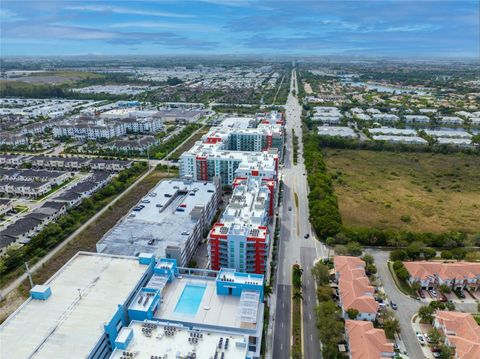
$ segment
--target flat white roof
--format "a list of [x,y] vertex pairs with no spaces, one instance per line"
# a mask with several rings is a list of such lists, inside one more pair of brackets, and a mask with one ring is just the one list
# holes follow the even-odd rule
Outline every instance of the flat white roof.
[[[220,353],[225,352],[225,359],[245,359],[248,349],[248,337],[244,335],[234,335],[211,331],[191,331],[187,328],[180,326],[166,325],[149,323],[151,332],[141,332],[144,327],[144,323],[138,322],[132,322],[129,327],[133,330],[133,337],[126,350],[116,349],[109,359],[120,359],[125,357],[123,354],[125,351],[135,353],[135,359],[151,359],[152,356],[162,356],[166,354],[170,359],[181,358],[187,358],[188,354],[195,353],[197,359],[208,359],[214,356],[215,352],[219,352],[218,359],[222,358]],[[195,333],[196,344],[188,340],[193,337],[191,333]],[[219,348],[219,343],[222,337],[221,348]],[[227,350],[225,344],[228,337],[228,341]]]
[[46,300],[28,300],[0,326],[0,357],[12,359],[37,358],[86,358],[105,331],[103,325],[110,321],[117,310],[117,304],[124,304],[134,287],[146,270],[146,266],[139,264],[136,258],[104,255],[100,254],[79,252],[46,283],[51,287],[52,295]]
[[[141,200],[122,221],[110,230],[97,244],[98,252],[127,255],[135,255],[139,253],[152,253],[157,257],[165,257],[165,249],[169,246],[184,248],[200,218],[191,212],[206,210],[206,206],[212,201],[216,188],[212,182],[199,182],[176,179],[162,181]],[[143,209],[133,210],[141,205]]]

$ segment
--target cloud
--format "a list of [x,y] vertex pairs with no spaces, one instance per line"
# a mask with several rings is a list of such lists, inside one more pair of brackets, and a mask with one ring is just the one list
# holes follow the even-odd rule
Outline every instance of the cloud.
[[8,9],[2,8],[0,8],[0,22],[11,22],[22,21],[26,19],[22,17],[21,17],[16,13],[15,12]]
[[153,29],[162,29],[179,30],[186,31],[209,32],[215,31],[219,30],[216,27],[205,24],[193,23],[183,23],[173,22],[175,23],[152,21],[134,21],[128,22],[115,23],[108,25],[109,28],[120,29],[130,29],[134,28]]
[[194,15],[188,14],[167,12],[161,11],[149,10],[145,10],[130,8],[106,5],[80,5],[76,6],[68,6],[64,8],[65,10],[97,12],[103,12],[119,14],[138,15],[142,16],[163,17],[186,18],[194,17]]
[[22,23],[18,26],[2,26],[2,38],[45,40],[53,39],[58,40],[83,41],[103,41],[110,44],[121,45],[134,45],[142,43],[147,43],[167,46],[173,48],[186,48],[194,50],[207,50],[215,48],[218,44],[215,42],[202,40],[192,39],[170,32],[123,32],[112,30],[107,30],[77,26],[71,26],[56,24],[34,24]]

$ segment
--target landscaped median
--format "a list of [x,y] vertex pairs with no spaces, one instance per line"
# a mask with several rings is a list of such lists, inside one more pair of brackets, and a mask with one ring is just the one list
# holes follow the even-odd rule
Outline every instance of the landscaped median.
[[[417,298],[414,290],[410,286],[407,282],[408,276],[408,272],[404,266],[402,262],[398,261],[393,262],[389,261],[387,265],[392,277],[398,289],[404,294],[413,298]],[[407,275],[407,277],[404,276]]]
[[301,290],[302,286],[302,279],[303,269],[301,269],[300,265],[296,264],[292,268],[292,284],[293,288],[292,301],[292,340],[291,357],[294,359],[302,359],[302,299],[303,299]]

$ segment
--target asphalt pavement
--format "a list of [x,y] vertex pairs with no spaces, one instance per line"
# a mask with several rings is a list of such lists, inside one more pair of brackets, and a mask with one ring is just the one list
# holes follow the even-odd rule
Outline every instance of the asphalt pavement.
[[[327,250],[314,236],[309,220],[308,199],[308,188],[305,175],[306,171],[303,161],[303,151],[301,119],[302,108],[297,99],[292,93],[293,88],[298,93],[296,73],[293,69],[292,73],[290,91],[285,108],[286,112],[286,126],[287,140],[284,167],[281,174],[283,181],[283,204],[280,211],[281,219],[281,225],[277,271],[277,280],[275,292],[276,298],[273,354],[272,358],[290,358],[291,332],[290,321],[291,291],[287,292],[285,288],[290,288],[291,282],[291,272],[293,264],[299,263],[304,270],[303,281],[303,340],[304,358],[310,359],[321,358],[315,315],[316,295],[315,283],[310,273],[315,258],[326,255]],[[292,129],[299,138],[299,153],[297,165],[293,165]],[[295,202],[295,192],[299,199],[297,208]],[[309,234],[309,238],[304,238],[305,234]]]
[[411,319],[414,314],[417,313],[422,303],[402,293],[397,287],[391,275],[387,265],[389,258],[389,253],[390,252],[378,249],[370,249],[367,251],[373,255],[378,272],[378,275],[381,281],[386,294],[390,301],[392,301],[397,304],[398,308],[395,313],[400,325],[401,332],[399,336],[404,343],[408,354],[410,358],[418,359],[425,358],[419,342],[411,324]]

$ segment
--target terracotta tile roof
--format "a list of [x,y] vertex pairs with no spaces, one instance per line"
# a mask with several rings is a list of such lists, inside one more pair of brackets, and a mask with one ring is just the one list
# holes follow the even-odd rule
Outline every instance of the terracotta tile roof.
[[371,284],[365,272],[365,262],[358,257],[342,256],[334,257],[335,270],[338,275],[339,280],[338,284],[340,297],[342,305],[345,311],[351,308],[357,309],[360,313],[375,313],[378,311],[379,305],[375,300],[373,296],[375,289]]
[[468,313],[441,311],[437,311],[436,322],[445,328],[444,332],[450,344],[455,347],[456,353],[459,359],[476,359],[480,358],[480,327],[476,322],[472,315]]
[[348,338],[349,348],[352,359],[377,359],[390,358],[393,356],[394,352],[393,344],[387,341],[384,331],[381,329],[375,329],[372,323],[368,321],[346,320],[346,330]]
[[421,280],[425,280],[436,275],[443,280],[455,279],[457,280],[472,279],[480,277],[480,263],[460,262],[448,263],[421,261],[417,261],[415,262],[403,262],[406,268],[412,277],[418,278]]

